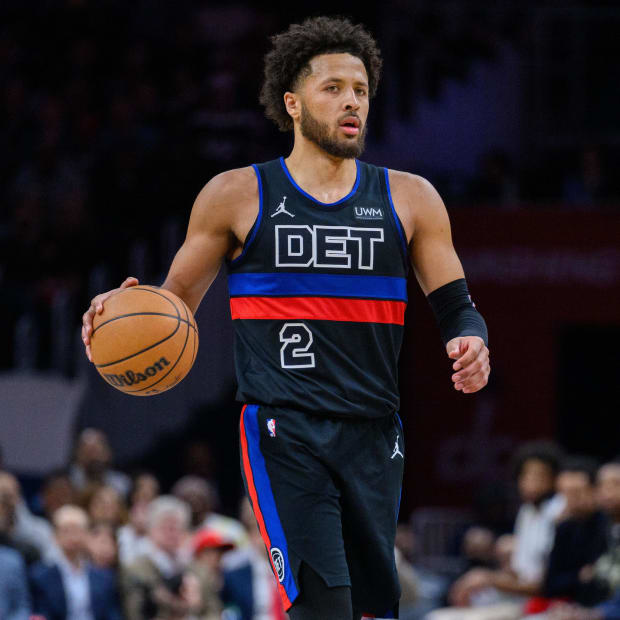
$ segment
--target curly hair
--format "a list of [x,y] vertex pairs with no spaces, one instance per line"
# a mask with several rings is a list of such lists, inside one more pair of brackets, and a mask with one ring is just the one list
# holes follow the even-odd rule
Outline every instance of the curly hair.
[[353,24],[348,18],[321,16],[307,19],[302,24],[291,24],[287,31],[270,37],[273,47],[265,56],[264,80],[259,99],[265,110],[265,115],[276,123],[280,131],[290,131],[293,127],[293,122],[285,107],[283,96],[285,92],[296,90],[299,79],[310,74],[309,62],[315,56],[328,53],[348,53],[362,60],[367,71],[369,82],[369,96],[373,98],[377,89],[382,63],[380,52],[372,35],[360,24]]

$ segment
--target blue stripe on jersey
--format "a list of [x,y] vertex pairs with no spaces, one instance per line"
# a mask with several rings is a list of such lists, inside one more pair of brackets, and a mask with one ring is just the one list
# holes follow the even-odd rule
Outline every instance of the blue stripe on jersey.
[[289,171],[285,161],[284,162],[284,157],[280,157],[280,163],[285,173],[289,180],[300,193],[319,205],[326,206],[335,206],[340,204],[347,200],[354,195],[357,190],[360,183],[360,177],[361,177],[359,161],[356,158],[356,180],[352,189],[346,196],[335,202],[329,203],[321,202],[305,191],[296,183]]
[[248,455],[261,511],[272,547],[279,549],[283,557],[284,563],[284,577],[281,583],[284,587],[291,603],[297,598],[298,592],[289,561],[287,542],[278,513],[263,455],[260,450],[260,434],[258,426],[258,405],[248,405],[245,409],[244,416],[245,430],[248,449]]
[[385,179],[389,202],[395,223],[398,230],[401,241],[402,247],[406,257],[407,255],[407,246],[406,239],[402,225],[398,216],[396,212],[391,193],[388,169],[384,168]]
[[334,274],[296,273],[231,273],[228,277],[229,291],[231,296],[293,296],[342,297],[397,300],[407,302],[407,280],[401,277]]
[[261,176],[258,168],[256,164],[251,164],[257,177],[258,188],[259,192],[259,206],[258,213],[251,235],[244,245],[241,254],[231,261],[230,262],[231,266],[235,264],[243,258],[254,240],[261,223],[263,207],[263,190]]

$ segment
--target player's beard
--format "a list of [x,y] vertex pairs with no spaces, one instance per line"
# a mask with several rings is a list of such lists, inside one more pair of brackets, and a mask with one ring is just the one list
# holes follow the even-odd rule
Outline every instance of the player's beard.
[[300,129],[303,136],[314,143],[330,155],[340,158],[348,159],[360,157],[363,152],[365,147],[365,143],[367,124],[364,124],[358,136],[354,139],[346,139],[340,140],[331,132],[328,124],[318,120],[307,110],[306,106],[302,105],[301,110],[300,125]]

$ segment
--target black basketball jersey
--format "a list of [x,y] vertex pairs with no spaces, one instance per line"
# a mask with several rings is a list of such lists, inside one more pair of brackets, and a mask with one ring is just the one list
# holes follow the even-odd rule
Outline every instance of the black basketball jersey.
[[235,329],[235,361],[238,384],[237,398],[242,402],[294,408],[325,415],[375,417],[392,414],[398,409],[397,364],[403,333],[404,314],[407,301],[406,279],[408,268],[406,237],[391,200],[387,170],[356,160],[357,176],[352,191],[339,201],[327,204],[318,201],[298,186],[287,169],[284,158],[254,166],[259,186],[259,213],[239,256],[229,263],[230,308]]

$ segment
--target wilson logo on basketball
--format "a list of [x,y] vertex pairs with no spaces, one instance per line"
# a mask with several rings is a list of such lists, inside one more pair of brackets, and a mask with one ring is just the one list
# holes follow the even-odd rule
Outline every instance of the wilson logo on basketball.
[[166,366],[167,366],[171,363],[164,357],[162,357],[152,365],[148,367],[141,372],[136,372],[129,370],[122,374],[103,374],[104,377],[107,382],[116,387],[132,386],[146,380],[150,377],[154,376]]

